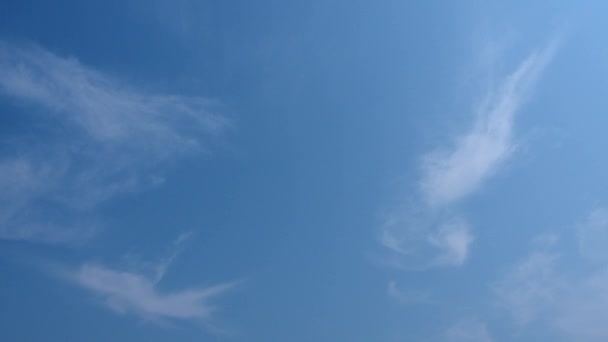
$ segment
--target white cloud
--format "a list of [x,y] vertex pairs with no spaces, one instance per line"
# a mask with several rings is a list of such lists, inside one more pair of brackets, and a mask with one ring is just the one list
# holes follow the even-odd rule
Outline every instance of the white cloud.
[[103,299],[105,305],[118,313],[131,313],[146,319],[156,320],[165,318],[174,319],[191,319],[205,321],[210,319],[214,308],[207,303],[215,297],[234,287],[234,283],[226,283],[211,287],[190,289],[163,294],[158,291],[156,279],[151,279],[140,274],[111,269],[100,265],[84,264],[80,269],[72,274],[72,280],[82,287],[92,292]]
[[237,285],[235,282],[221,284],[209,287],[192,288],[183,290],[163,293],[158,287],[159,283],[164,279],[166,272],[178,253],[182,238],[180,237],[174,245],[174,252],[168,257],[155,264],[147,264],[137,263],[141,271],[133,271],[114,269],[97,264],[85,263],[78,270],[64,271],[60,273],[65,279],[89,291],[101,299],[103,305],[120,314],[132,314],[146,320],[161,322],[166,319],[177,320],[192,320],[207,323],[211,320],[214,308],[209,302]]
[[544,252],[538,252],[533,254],[514,268],[495,286],[494,290],[500,305],[509,310],[518,324],[527,324],[545,315],[550,311],[554,309],[555,303],[559,296],[563,294],[564,280],[560,278],[556,270],[557,255]]
[[526,98],[539,75],[551,58],[554,48],[551,44],[548,48],[528,56],[512,74],[507,77],[497,88],[492,90],[477,113],[472,129],[462,137],[458,138],[454,147],[444,151],[436,151],[423,157],[423,166],[424,174],[421,181],[421,188],[425,199],[431,206],[443,206],[462,199],[479,188],[485,179],[494,173],[498,167],[508,158],[515,148],[512,136],[514,116]]
[[606,341],[608,337],[608,329],[604,318],[608,316],[608,269],[606,265],[590,268],[586,265],[577,265],[575,270],[560,267],[572,263],[566,260],[560,263],[563,258],[558,254],[544,251],[533,253],[507,273],[494,287],[494,293],[498,304],[509,312],[515,321],[521,328],[532,327],[540,327],[541,331],[545,331],[547,336],[554,336],[551,340],[578,341]]
[[474,237],[470,234],[468,225],[461,221],[453,221],[442,225],[439,231],[429,236],[429,243],[437,249],[439,253],[434,262],[435,265],[445,265],[458,266],[463,264],[467,257],[470,245],[474,241]]
[[553,327],[562,332],[572,340],[597,341],[604,341],[608,340],[608,327],[605,323],[605,319],[608,315],[608,268],[604,267],[581,279],[570,279],[571,284],[567,293],[562,296],[557,306],[558,310],[554,313],[553,322]]
[[489,90],[488,94],[476,114],[471,130],[458,138],[453,147],[426,154],[422,159],[422,174],[419,182],[420,190],[419,196],[413,201],[419,208],[406,208],[405,213],[392,215],[383,227],[380,241],[393,255],[392,264],[405,269],[426,269],[432,266],[460,266],[466,261],[471,245],[475,239],[468,224],[462,219],[454,219],[454,206],[479,188],[484,182],[508,159],[515,149],[513,134],[514,120],[517,112],[530,93],[539,76],[554,54],[556,43],[552,43],[546,48],[531,54],[509,75],[497,85]]
[[387,262],[393,266],[405,270],[424,270],[434,267],[450,267],[462,265],[466,260],[471,246],[475,238],[470,231],[469,225],[461,218],[440,218],[433,221],[433,218],[411,220],[407,219],[392,221],[392,226],[386,225],[383,230],[380,242],[394,256]]
[[[62,58],[36,46],[18,46],[0,43],[0,88],[3,94],[42,107],[63,122],[68,123],[88,137],[99,142],[120,144],[122,148],[132,149],[148,155],[161,153],[156,158],[165,158],[172,154],[199,145],[198,137],[194,134],[201,130],[207,132],[219,130],[226,124],[225,118],[207,112],[211,102],[205,99],[162,94],[155,94],[139,90],[128,84],[81,64],[73,58]],[[161,152],[153,150],[162,146]]]
[[[0,156],[0,203],[5,204],[0,211],[0,237],[50,241],[61,240],[42,230],[44,226],[73,226],[91,220],[90,209],[119,194],[136,191],[162,182],[163,170],[181,157],[204,151],[208,142],[228,125],[226,118],[210,113],[213,102],[203,98],[154,93],[134,86],[82,64],[73,58],[63,58],[34,45],[16,45],[0,41],[0,98],[10,101],[25,112],[14,119],[28,121],[27,129],[17,138],[3,141],[10,153]],[[51,208],[56,219],[51,219],[41,208]],[[68,240],[80,234],[64,234]],[[92,226],[81,228],[87,232]]]

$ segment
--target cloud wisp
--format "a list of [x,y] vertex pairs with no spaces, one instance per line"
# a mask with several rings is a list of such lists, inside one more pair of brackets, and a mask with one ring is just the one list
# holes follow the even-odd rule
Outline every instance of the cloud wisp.
[[[214,299],[235,287],[237,282],[222,283],[211,287],[200,287],[165,293],[159,289],[159,283],[163,280],[168,269],[179,251],[179,242],[175,247],[175,251],[168,257],[153,265],[146,264],[143,271],[133,271],[111,268],[99,264],[85,263],[79,269],[60,272],[62,277],[90,292],[100,299],[102,304],[111,310],[119,314],[131,314],[145,320],[162,323],[166,320],[191,320],[209,325],[215,308],[209,303]],[[151,268],[152,272],[144,271]]]
[[[89,235],[95,225],[91,209],[117,195],[140,190],[161,183],[163,171],[180,158],[204,151],[213,138],[222,132],[230,123],[227,119],[210,111],[216,105],[208,99],[150,92],[82,64],[74,58],[59,56],[38,46],[0,42],[0,96],[18,113],[11,119],[18,123],[10,138],[3,139],[4,151],[0,156],[0,203],[9,203],[0,210],[0,238],[54,242],[77,240]],[[48,211],[59,213],[49,220]]]
[[152,279],[140,274],[111,269],[100,265],[85,264],[73,275],[73,279],[77,284],[99,296],[107,307],[119,313],[131,313],[146,319],[156,320],[165,318],[174,319],[188,319],[206,321],[210,320],[213,309],[208,301],[234,287],[235,283],[228,283],[206,288],[198,288],[163,294],[159,292],[156,286],[159,279]]
[[608,337],[608,330],[603,319],[608,313],[608,273],[606,265],[598,269],[582,274],[569,274],[560,269],[559,254],[554,253],[536,252],[516,266],[495,285],[494,290],[496,301],[499,306],[507,310],[519,328],[540,327],[549,334],[558,336],[557,340],[605,341]]
[[434,267],[446,267],[461,266],[466,260],[469,253],[469,249],[475,238],[470,231],[468,223],[461,218],[450,217],[437,219],[428,217],[415,221],[410,221],[406,219],[393,221],[392,225],[385,224],[381,244],[393,254],[389,259],[389,264],[397,268],[407,270],[424,270]]
[[[603,254],[596,254],[596,246],[583,243],[579,245],[579,258],[572,259],[572,255],[555,251],[554,245],[548,250],[537,250],[518,263],[497,282],[493,286],[496,303],[510,314],[516,324],[522,329],[530,327],[540,327],[556,340],[605,341],[608,337],[608,329],[603,318],[608,315],[608,263]],[[604,209],[595,209],[579,227],[583,232],[585,241],[601,241],[605,238],[608,227],[605,223]],[[573,265],[574,261],[578,262],[574,270],[564,265]]]
[[412,201],[417,209],[408,208],[405,212],[393,214],[383,227],[381,242],[394,256],[391,263],[402,268],[419,270],[437,266],[460,266],[465,262],[474,239],[469,225],[461,215],[454,215],[455,205],[479,189],[485,181],[505,163],[515,150],[516,146],[513,136],[513,128],[516,114],[530,94],[539,76],[553,57],[556,43],[552,43],[545,48],[530,54],[515,70],[489,91],[482,104],[477,111],[471,129],[456,139],[454,145],[449,148],[436,150],[422,157],[418,196]]
[[513,317],[518,324],[526,324],[538,318],[547,314],[552,308],[563,287],[564,283],[556,271],[556,265],[560,255],[539,251],[532,254],[527,258],[518,264],[499,282],[494,287],[494,291],[501,306],[505,307],[512,313]]
[[439,265],[448,265],[455,266],[462,265],[465,261],[468,255],[469,247],[474,240],[474,238],[469,231],[469,227],[466,223],[457,221],[444,224],[439,230],[439,231],[429,236],[429,243],[440,252],[433,263]]
[[499,166],[507,160],[515,148],[512,131],[516,113],[528,96],[537,79],[547,64],[551,59],[555,48],[551,45],[541,51],[533,53],[527,57],[511,75],[507,76],[501,84],[490,92],[476,114],[475,121],[471,130],[457,139],[455,144],[451,149],[435,151],[423,157],[423,171],[422,179],[420,184],[423,196],[427,203],[434,207],[448,205],[464,198],[479,188],[486,179],[494,173]]

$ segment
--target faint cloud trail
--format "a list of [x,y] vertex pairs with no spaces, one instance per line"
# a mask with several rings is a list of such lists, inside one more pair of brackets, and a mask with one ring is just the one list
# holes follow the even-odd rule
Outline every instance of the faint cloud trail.
[[460,266],[466,261],[471,246],[475,239],[465,218],[454,213],[456,205],[476,191],[510,158],[516,148],[513,136],[514,121],[518,111],[531,94],[542,72],[551,61],[558,46],[558,39],[552,41],[545,47],[528,55],[515,70],[489,91],[476,114],[470,130],[455,140],[453,146],[433,151],[421,157],[421,168],[422,172],[418,185],[419,192],[412,205],[403,212],[395,212],[386,220],[381,235],[381,244],[391,252],[389,264],[408,270],[421,270],[439,266]]
[[27,131],[15,132],[22,135],[15,141],[3,141],[12,152],[0,156],[0,204],[5,204],[0,210],[0,238],[55,243],[73,243],[90,237],[100,224],[93,213],[96,207],[118,195],[142,190],[163,183],[163,172],[182,158],[204,152],[211,141],[231,125],[228,119],[212,112],[217,103],[204,98],[150,92],[83,64],[71,57],[62,57],[33,44],[16,44],[0,41],[0,95],[22,110],[23,114],[15,119],[28,121]]

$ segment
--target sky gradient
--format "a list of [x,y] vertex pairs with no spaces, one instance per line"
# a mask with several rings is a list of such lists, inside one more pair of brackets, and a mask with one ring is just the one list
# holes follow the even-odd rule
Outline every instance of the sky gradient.
[[608,335],[608,235],[608,153],[607,117],[608,55],[604,2],[446,1],[247,1],[141,0],[94,2],[25,0],[0,3],[0,341],[451,341],[606,341]]

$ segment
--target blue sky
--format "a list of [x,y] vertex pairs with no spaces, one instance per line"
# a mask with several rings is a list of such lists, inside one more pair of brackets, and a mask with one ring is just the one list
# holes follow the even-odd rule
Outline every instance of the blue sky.
[[604,2],[392,1],[165,1],[48,2],[3,1],[0,11],[0,341],[606,341],[608,330],[602,319],[608,314],[608,183],[607,124],[608,51]]

